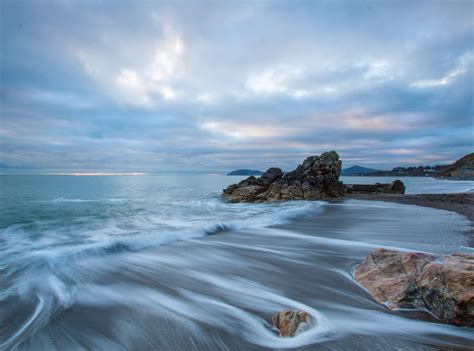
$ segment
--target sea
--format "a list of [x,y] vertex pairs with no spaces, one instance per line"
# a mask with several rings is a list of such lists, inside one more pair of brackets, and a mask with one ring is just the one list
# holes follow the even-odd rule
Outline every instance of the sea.
[[[230,204],[221,197],[223,188],[244,178],[236,176],[194,174],[188,175],[99,176],[0,176],[0,350],[252,350],[281,349],[354,350],[444,350],[448,347],[468,348],[474,345],[473,329],[444,325],[424,311],[390,311],[378,304],[353,278],[353,270],[372,249],[380,247],[441,253],[457,251],[471,252],[467,230],[470,224],[465,217],[452,212],[399,204],[356,200],[326,201],[295,201],[265,204]],[[285,308],[303,309],[314,316],[316,323],[310,330],[293,338],[280,338],[271,325],[271,315]],[[439,180],[431,178],[403,177],[408,194],[474,192],[474,182]],[[341,177],[345,183],[385,183],[396,179],[388,177]]]

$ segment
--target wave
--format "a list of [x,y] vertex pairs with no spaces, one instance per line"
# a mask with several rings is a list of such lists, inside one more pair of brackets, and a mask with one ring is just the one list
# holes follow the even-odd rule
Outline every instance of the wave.
[[[76,262],[93,257],[105,256],[128,252],[135,252],[180,241],[200,238],[233,230],[256,230],[270,226],[286,223],[293,219],[321,211],[323,205],[319,202],[290,202],[278,204],[229,204],[219,199],[212,198],[205,201],[189,201],[182,209],[175,205],[170,212],[178,214],[174,218],[166,213],[145,212],[121,217],[114,213],[110,218],[101,216],[77,218],[71,223],[69,219],[44,220],[35,223],[15,224],[0,231],[0,238],[4,249],[0,256],[4,263],[0,270],[8,282],[3,288],[0,294],[0,301],[13,294],[18,294],[27,280],[36,285],[36,275],[42,275],[46,272],[73,271],[67,267]],[[57,201],[81,202],[90,201],[81,199],[61,199]],[[203,212],[210,212],[206,217]],[[205,208],[210,211],[201,211]]]
[[[96,256],[132,251],[132,252],[172,243],[177,241],[193,239],[234,230],[248,230],[264,228],[269,226],[287,223],[294,219],[318,212],[323,208],[321,202],[290,202],[282,204],[235,204],[231,205],[240,218],[232,219],[188,218],[184,217],[179,219],[156,217],[140,217],[129,219],[135,224],[130,232],[119,229],[122,223],[109,223],[109,227],[100,228],[100,232],[115,231],[115,235],[111,235],[98,241],[63,247],[45,247],[33,254],[55,262],[66,263],[67,261]],[[143,227],[144,233],[138,230]],[[210,206],[216,206],[212,202]]]
[[[16,296],[20,296],[27,300],[40,302],[22,328],[8,338],[6,344],[14,343],[25,338],[46,323],[53,314],[64,309],[69,305],[76,286],[89,281],[91,272],[81,270],[81,262],[94,257],[104,257],[126,252],[134,252],[180,241],[200,238],[233,230],[253,230],[284,223],[296,218],[314,213],[321,209],[321,203],[292,202],[277,204],[229,204],[218,198],[210,198],[206,200],[193,200],[180,203],[166,204],[172,208],[164,207],[165,199],[161,199],[162,203],[156,209],[125,212],[126,216],[120,216],[121,211],[115,211],[108,216],[102,214],[79,217],[76,215],[73,219],[66,217],[14,224],[0,231],[0,243],[4,249],[0,254],[1,261],[0,274],[5,278],[0,290],[0,303],[7,304]],[[105,201],[74,198],[57,198],[49,202],[56,203],[76,203]],[[107,201],[120,201],[120,199],[108,199]]]

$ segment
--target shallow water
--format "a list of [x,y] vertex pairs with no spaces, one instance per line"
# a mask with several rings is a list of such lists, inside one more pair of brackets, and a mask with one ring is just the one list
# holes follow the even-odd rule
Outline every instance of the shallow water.
[[[392,313],[376,303],[352,278],[353,269],[369,251],[379,246],[432,252],[473,251],[467,247],[466,219],[451,212],[405,205],[351,200],[336,202],[291,202],[283,204],[227,204],[218,197],[221,189],[235,177],[203,176],[183,177],[1,177],[0,275],[0,347],[32,350],[97,349],[161,349],[172,350],[204,349],[312,348],[324,350],[429,350],[441,347],[469,347],[474,341],[473,329],[453,327],[439,323],[427,314],[411,311]],[[286,307],[302,308],[317,318],[317,325],[309,331],[291,339],[280,339],[268,324],[272,314]]]

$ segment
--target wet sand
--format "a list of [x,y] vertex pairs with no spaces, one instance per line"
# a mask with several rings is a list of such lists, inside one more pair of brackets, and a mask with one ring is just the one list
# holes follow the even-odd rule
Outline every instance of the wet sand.
[[373,201],[381,201],[428,207],[455,212],[467,217],[471,222],[469,229],[471,237],[469,246],[474,247],[474,193],[455,193],[453,194],[424,194],[410,195],[388,194],[382,194],[368,195],[362,194],[354,195],[350,195],[345,198],[350,199],[355,199]]
[[[45,275],[37,295],[40,301],[35,313],[29,306],[12,305],[12,316],[36,317],[15,339],[19,349],[36,350],[42,349],[187,350],[258,350],[281,349],[330,350],[429,350],[466,349],[474,340],[473,330],[442,324],[426,313],[411,311],[391,312],[377,302],[351,277],[355,266],[374,248],[385,247],[403,250],[420,250],[438,253],[472,249],[465,247],[467,240],[464,229],[469,222],[458,214],[429,208],[407,206],[394,203],[361,201],[347,199],[336,202],[321,202],[317,212],[288,224],[254,230],[225,231],[198,239],[183,241],[147,250],[87,258],[55,267],[52,275]],[[306,310],[316,317],[317,323],[314,328],[296,337],[282,339],[270,328],[271,315],[287,307]]]

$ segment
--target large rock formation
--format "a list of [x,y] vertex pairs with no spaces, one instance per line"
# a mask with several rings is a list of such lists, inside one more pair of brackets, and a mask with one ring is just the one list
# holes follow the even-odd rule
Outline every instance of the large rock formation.
[[313,322],[312,318],[307,312],[299,310],[291,310],[287,309],[275,314],[272,318],[273,323],[275,327],[279,332],[279,335],[283,337],[290,337],[295,336],[299,334],[304,331],[308,330],[311,326]]
[[462,254],[455,254],[443,256],[439,256],[421,253],[409,253],[377,249],[367,256],[355,272],[355,277],[358,282],[365,287],[378,302],[384,304],[391,310],[401,308],[418,308],[427,310],[444,322],[464,326],[474,326],[474,255]]
[[343,195],[345,190],[343,184],[338,180],[341,173],[341,167],[342,163],[339,159],[339,155],[334,151],[324,153],[319,156],[313,156],[309,157],[293,171],[285,173],[279,168],[270,168],[259,178],[252,176],[236,184],[231,185],[224,189],[224,195],[230,202],[256,202],[286,200],[312,200],[336,197]]
[[463,157],[451,165],[438,172],[436,175],[437,178],[443,178],[453,180],[474,180],[474,152]]

